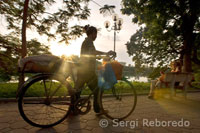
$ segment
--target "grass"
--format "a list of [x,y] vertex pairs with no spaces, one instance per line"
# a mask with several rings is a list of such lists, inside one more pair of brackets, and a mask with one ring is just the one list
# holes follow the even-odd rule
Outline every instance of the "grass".
[[[0,98],[15,98],[16,96],[17,89],[18,85],[17,83],[0,83]],[[40,88],[44,85],[40,83],[36,83],[38,84],[34,84],[31,88],[26,94],[27,97],[36,96],[40,96],[45,95],[45,90]],[[142,82],[132,82],[133,85],[136,90],[137,94],[145,94],[149,93],[150,85],[150,83]],[[65,87],[61,87],[57,92],[56,95],[60,95],[67,94],[67,89]],[[91,93],[91,90],[88,88],[87,88],[81,92],[83,93],[81,94],[86,95]],[[128,87],[124,84],[117,84],[116,87],[119,88],[126,88]],[[111,90],[107,90],[106,93],[111,93]],[[194,88],[190,88],[189,90],[194,90]],[[127,92],[131,90],[126,89]],[[47,84],[48,87],[51,84]]]
[[0,83],[0,98],[12,98],[16,97],[16,95],[18,84],[16,83]]

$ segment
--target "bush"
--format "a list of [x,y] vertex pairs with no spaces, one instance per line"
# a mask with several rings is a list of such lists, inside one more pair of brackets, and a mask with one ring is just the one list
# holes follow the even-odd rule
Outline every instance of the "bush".
[[[16,96],[17,89],[18,85],[17,83],[0,83],[0,98],[15,98]],[[149,92],[150,87],[150,83],[140,82],[132,82],[133,86],[136,90],[137,94],[142,94],[146,93],[145,94]],[[27,96],[41,96],[39,95],[44,94],[43,90],[36,85],[31,87],[33,88],[29,90],[28,91]],[[86,95],[91,93],[91,90],[88,88],[87,88],[81,92],[83,93],[81,94]],[[66,92],[65,88],[61,88],[61,90],[57,93],[63,93],[65,90]],[[118,86],[116,87],[127,87],[122,84]]]
[[18,85],[17,83],[0,83],[0,98],[15,98],[16,96],[17,89]]
[[140,94],[144,94],[149,93],[150,87],[150,83],[144,82],[132,82],[133,86],[136,90],[137,93]]

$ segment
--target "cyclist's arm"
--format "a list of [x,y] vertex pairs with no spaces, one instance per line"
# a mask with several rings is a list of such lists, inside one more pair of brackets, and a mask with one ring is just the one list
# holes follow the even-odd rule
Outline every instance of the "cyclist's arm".
[[116,54],[114,51],[104,52],[96,50],[94,54],[97,55],[111,55]]
[[94,54],[97,55],[107,55],[108,53],[109,52],[104,52],[96,50]]

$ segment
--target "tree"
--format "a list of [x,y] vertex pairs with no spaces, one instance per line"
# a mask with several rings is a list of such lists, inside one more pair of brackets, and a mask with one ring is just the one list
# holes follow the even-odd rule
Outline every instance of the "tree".
[[[25,57],[27,54],[27,47],[32,44],[38,45],[33,47],[32,49],[28,49],[28,55],[31,55],[31,53],[39,53],[38,50],[42,52],[41,50],[37,49],[40,44],[37,40],[33,40],[27,44],[26,37],[26,30],[27,28],[38,32],[39,34],[48,36],[49,39],[59,38],[61,42],[65,41],[67,44],[69,40],[80,36],[83,31],[81,26],[75,24],[71,26],[69,24],[71,19],[79,19],[77,20],[86,19],[89,15],[89,9],[87,8],[87,4],[83,2],[88,2],[88,0],[65,0],[61,3],[59,8],[54,10],[48,10],[49,7],[52,8],[51,6],[55,6],[56,2],[53,0],[13,0],[11,1],[5,0],[0,2],[0,14],[5,17],[8,24],[7,28],[12,32],[13,38],[19,39],[20,33],[22,37],[22,48],[18,48],[18,52],[22,53],[22,57]],[[6,69],[6,64],[9,64],[5,58],[1,58],[1,64],[5,64],[4,65]],[[14,50],[15,44],[17,43],[13,43],[13,45],[10,45],[10,50]],[[21,82],[23,79],[23,75],[20,79]],[[41,49],[47,52],[48,50]],[[33,51],[34,47],[35,47],[35,51]],[[8,50],[8,48],[5,49]]]
[[[89,0],[63,0],[63,1],[58,9],[50,10],[47,8],[51,8],[57,4],[54,0],[11,0],[13,1],[3,0],[5,1],[0,1],[0,14],[5,17],[8,24],[7,28],[11,30],[15,35],[15,37],[19,36],[21,33],[22,39],[22,57],[26,56],[27,52],[26,45],[26,28],[31,29],[38,32],[39,34],[48,36],[49,39],[56,38],[60,38],[61,43],[64,40],[67,44],[70,39],[73,39],[80,36],[81,35],[83,31],[81,26],[76,24],[71,26],[69,26],[70,20],[75,19],[81,20],[82,19],[87,19],[90,13],[86,3]],[[85,4],[81,3],[85,2]],[[21,27],[22,24],[22,29]]]
[[[67,43],[71,39],[78,37],[82,34],[83,30],[82,31],[82,26],[78,25],[74,24],[76,25],[69,26],[70,20],[75,19],[81,20],[82,19],[87,19],[90,13],[88,7],[87,9],[87,4],[81,4],[84,2],[88,2],[88,0],[63,0],[63,1],[58,9],[50,10],[48,10],[57,4],[54,0],[11,0],[13,1],[3,0],[5,1],[0,1],[0,14],[4,16],[5,17],[8,24],[7,28],[12,30],[11,31],[18,37],[21,33],[22,39],[22,57],[26,56],[26,28],[31,29],[38,32],[39,34],[48,36],[49,39],[55,39],[56,37],[61,39],[60,40],[61,42],[64,41]],[[22,24],[22,29],[21,27]]]
[[[19,38],[14,37],[11,35],[0,35],[0,81],[9,81],[11,78],[11,76],[15,76],[18,75],[18,71],[17,62],[21,55],[21,42]],[[42,44],[35,39],[31,39],[33,40],[27,41],[27,49],[29,57],[31,55],[46,54],[50,54],[49,49],[49,47],[43,44]]]
[[140,61],[141,64],[147,63],[148,64],[158,61],[161,65],[167,63],[173,59],[179,58],[183,61],[184,71],[190,72],[192,67],[192,62],[200,65],[200,11],[200,1],[196,0],[134,0],[122,0],[122,13],[129,15],[134,14],[132,21],[140,26],[140,29],[131,37],[130,41],[126,43],[129,55],[133,55],[133,61],[141,60]]
[[[28,28],[29,29],[36,30],[39,34],[48,36],[50,40],[56,37],[60,38],[60,41],[64,41],[68,42],[71,39],[81,36],[83,31],[82,26],[75,24],[71,24],[70,26],[70,22],[74,19],[81,20],[86,20],[90,13],[86,3],[89,1],[87,0],[64,0],[60,3],[60,7],[56,8],[53,9],[55,10],[50,10],[51,7],[51,9],[59,3],[52,0],[24,0],[14,0],[10,1],[6,0],[5,1],[1,1],[0,6],[0,14],[6,17],[6,19],[8,23],[8,29],[12,29],[15,33],[15,34],[20,35],[21,33],[21,27],[23,19],[26,19],[26,12],[27,14],[27,25],[24,26]],[[28,3],[28,8],[27,6]],[[24,17],[23,15],[24,12]]]
[[112,15],[114,12],[115,6],[113,5],[105,5],[99,9],[100,13],[105,15],[109,14],[107,15]]
[[[23,58],[27,55],[27,51],[26,36],[26,31],[27,23],[28,9],[29,0],[25,0],[24,5],[23,12],[23,16],[22,20],[23,18],[22,25],[22,36],[21,34],[22,38],[21,36],[22,42],[22,50],[20,51],[22,51],[21,54],[22,58]],[[22,77],[23,79],[25,78],[23,77]]]
[[[48,49],[39,49],[39,47],[45,47],[36,40],[32,40],[27,42],[26,37],[26,29],[38,32],[41,35],[46,35],[50,39],[60,38],[60,42],[65,41],[67,44],[70,39],[74,39],[77,37],[81,36],[83,32],[82,25],[78,25],[74,23],[70,23],[70,21],[75,20],[85,20],[90,14],[87,4],[89,0],[65,0],[61,1],[49,0],[14,0],[10,1],[8,0],[0,1],[0,15],[6,18],[7,25],[7,29],[12,33],[8,36],[0,34],[0,36],[8,38],[12,36],[14,38],[22,42],[22,48],[18,47],[18,43],[12,43],[12,46],[8,41],[4,41],[12,48],[10,49],[14,51],[16,47],[19,54],[19,51],[24,58],[28,53],[28,56],[34,54],[44,53],[48,52]],[[109,10],[110,12],[110,8],[115,8],[112,6],[108,6],[103,11]],[[5,58],[0,61],[7,65]],[[54,8],[59,5],[61,7]],[[28,48],[32,46],[31,50]],[[21,34],[21,40],[19,37]],[[17,55],[16,58],[20,58]],[[31,45],[34,44],[35,46]],[[8,48],[2,48],[7,49]],[[11,52],[17,52],[13,51]]]

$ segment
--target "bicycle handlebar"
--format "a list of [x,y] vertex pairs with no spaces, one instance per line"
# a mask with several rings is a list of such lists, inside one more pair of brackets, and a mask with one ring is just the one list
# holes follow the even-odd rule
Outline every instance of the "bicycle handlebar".
[[97,59],[101,59],[109,61],[112,59],[114,59],[116,56],[116,54],[112,55],[99,55],[95,58]]

